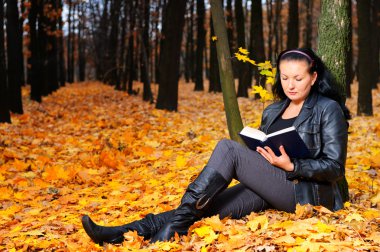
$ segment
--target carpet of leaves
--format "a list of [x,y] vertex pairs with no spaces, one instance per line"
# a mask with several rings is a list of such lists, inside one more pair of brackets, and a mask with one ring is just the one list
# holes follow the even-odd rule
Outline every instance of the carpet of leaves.
[[[240,220],[228,219],[219,220],[218,216],[203,219],[192,226],[188,236],[176,237],[174,241],[150,244],[133,232],[126,233],[124,243],[120,245],[106,244],[102,247],[93,243],[81,227],[80,218],[83,214],[88,214],[98,223],[104,225],[117,225],[127,223],[143,217],[147,214],[170,210],[177,206],[186,187],[206,163],[217,141],[228,136],[221,93],[193,92],[193,85],[181,83],[180,88],[178,113],[155,110],[154,105],[142,101],[141,96],[132,96],[102,84],[90,82],[69,85],[46,97],[40,105],[28,99],[29,89],[23,89],[25,115],[12,115],[13,124],[0,124],[0,250],[11,251],[100,251],[302,251],[380,251],[380,92],[375,90],[373,94],[375,115],[371,117],[354,116],[350,123],[349,146],[347,164],[347,177],[350,188],[350,202],[340,211],[333,213],[322,207],[298,206],[296,212],[292,214],[271,210],[260,213],[253,213]],[[258,126],[263,104],[252,99],[238,99],[244,124]],[[351,111],[356,112],[356,96],[347,101]]]

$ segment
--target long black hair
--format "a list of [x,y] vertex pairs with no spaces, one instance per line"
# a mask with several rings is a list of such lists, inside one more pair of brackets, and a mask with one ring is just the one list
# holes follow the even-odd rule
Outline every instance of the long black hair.
[[277,71],[274,84],[272,88],[272,91],[275,98],[282,100],[287,98],[281,84],[280,73],[279,66],[281,61],[286,60],[295,60],[306,61],[309,65],[309,73],[311,74],[315,72],[317,73],[317,78],[314,84],[311,89],[311,92],[317,92],[325,96],[338,102],[342,109],[345,115],[346,119],[350,119],[350,113],[347,107],[345,106],[343,98],[336,89],[337,85],[332,75],[323,62],[314,52],[313,50],[306,48],[297,48],[299,49],[287,50],[280,53],[277,59],[276,65]]

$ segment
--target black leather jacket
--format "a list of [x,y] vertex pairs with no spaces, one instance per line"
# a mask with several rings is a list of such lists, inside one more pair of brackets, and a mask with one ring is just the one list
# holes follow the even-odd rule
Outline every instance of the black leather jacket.
[[[311,154],[311,158],[307,159],[292,159],[294,166],[294,171],[287,173],[287,179],[294,181],[296,202],[302,204],[322,205],[332,210],[338,210],[343,207],[342,196],[337,185],[337,181],[343,179],[345,175],[345,164],[347,152],[348,125],[345,118],[342,110],[338,103],[315,92],[309,95],[304,103],[300,113],[296,119],[294,125],[301,138],[303,139]],[[278,116],[282,114],[290,102],[288,98],[270,105],[264,110],[260,129],[265,132]]]

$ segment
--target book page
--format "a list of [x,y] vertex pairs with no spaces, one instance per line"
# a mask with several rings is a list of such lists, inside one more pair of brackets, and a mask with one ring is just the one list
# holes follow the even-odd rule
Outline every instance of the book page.
[[295,130],[295,127],[293,126],[286,128],[272,133],[267,135],[268,138],[270,138],[270,137],[282,134],[288,132]]
[[257,129],[246,126],[246,127],[242,128],[244,129],[239,133],[246,136],[252,138],[262,141],[265,141],[267,138],[266,134],[263,132]]

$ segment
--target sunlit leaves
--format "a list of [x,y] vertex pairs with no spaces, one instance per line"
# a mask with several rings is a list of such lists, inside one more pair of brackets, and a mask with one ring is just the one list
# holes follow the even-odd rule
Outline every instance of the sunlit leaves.
[[[112,87],[94,83],[80,83],[62,88],[39,104],[29,101],[29,90],[23,89],[26,115],[14,115],[13,124],[0,125],[0,251],[33,251],[37,250],[56,251],[255,251],[379,251],[380,245],[379,217],[380,199],[379,159],[380,145],[379,92],[374,92],[374,107],[375,117],[354,117],[350,122],[349,144],[346,174],[349,184],[351,202],[345,204],[344,209],[334,213],[322,206],[297,205],[296,212],[291,214],[280,211],[268,210],[261,213],[253,213],[239,220],[214,216],[200,220],[191,227],[188,236],[178,237],[169,242],[150,244],[134,232],[126,232],[124,243],[118,246],[108,244],[103,247],[93,243],[81,227],[80,218],[81,214],[89,214],[98,224],[114,226],[137,220],[148,214],[171,210],[178,205],[186,188],[206,163],[214,147],[219,139],[228,137],[221,95],[193,92],[191,85],[180,84],[180,112],[174,113],[154,109],[154,105],[144,103],[140,97],[130,96],[123,92],[114,91]],[[259,127],[263,103],[251,99],[238,99],[244,124]],[[268,78],[273,72],[265,62],[260,66]],[[354,112],[356,91],[353,85],[354,98],[348,99],[348,105]],[[266,89],[257,87],[252,89],[264,98],[267,94]],[[249,52],[242,50],[241,55]]]

